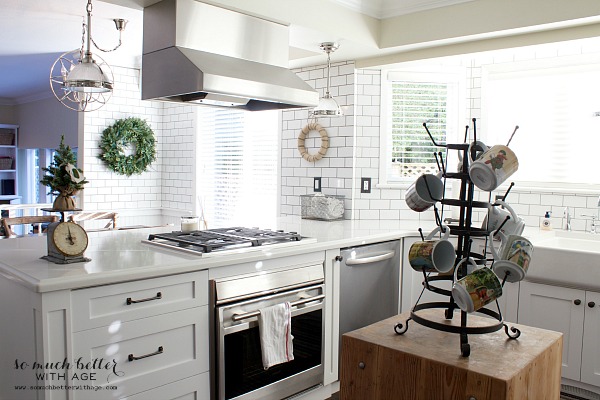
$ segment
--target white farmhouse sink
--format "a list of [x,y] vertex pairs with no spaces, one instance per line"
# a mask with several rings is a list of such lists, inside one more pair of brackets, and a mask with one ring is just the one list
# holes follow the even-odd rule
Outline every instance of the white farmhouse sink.
[[525,279],[566,286],[571,286],[585,289],[600,290],[600,235],[575,232],[555,231],[553,235],[543,236],[531,239],[534,245],[534,254],[527,275]]

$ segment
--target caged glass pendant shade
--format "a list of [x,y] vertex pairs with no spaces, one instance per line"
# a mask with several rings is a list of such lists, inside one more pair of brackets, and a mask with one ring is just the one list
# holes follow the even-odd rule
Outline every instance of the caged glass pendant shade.
[[327,92],[322,98],[320,98],[318,106],[314,108],[313,113],[316,116],[339,116],[344,115],[340,107],[334,98]]
[[320,98],[318,106],[313,109],[313,116],[326,116],[330,117],[335,116],[343,116],[343,111],[335,99],[330,95],[330,69],[331,65],[330,58],[330,54],[339,48],[339,44],[332,42],[321,43],[320,48],[327,53],[327,83],[326,92],[324,96]]
[[[93,59],[90,53],[89,57],[85,56],[67,75],[63,85],[65,90],[69,90],[77,92],[92,93],[102,93],[111,91],[113,88],[113,83],[102,69]],[[108,65],[104,68],[107,69]]]

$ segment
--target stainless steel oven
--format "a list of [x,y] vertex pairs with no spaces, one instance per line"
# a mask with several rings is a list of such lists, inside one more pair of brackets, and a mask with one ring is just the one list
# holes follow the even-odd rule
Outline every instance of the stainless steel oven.
[[[323,380],[324,308],[324,276],[322,263],[293,269],[271,271],[229,278],[211,280],[211,300],[214,304],[213,324],[214,328],[212,362],[213,386],[213,398],[220,400],[231,399],[242,400],[280,400],[321,384]],[[284,302],[291,302],[293,348],[294,360],[265,369],[262,364],[258,321],[259,309]]]

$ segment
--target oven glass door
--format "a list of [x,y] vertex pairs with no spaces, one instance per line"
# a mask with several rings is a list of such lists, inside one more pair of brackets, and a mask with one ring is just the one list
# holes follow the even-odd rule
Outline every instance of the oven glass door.
[[[315,375],[315,367],[320,367],[322,363],[323,333],[323,299],[292,308],[292,316],[291,333],[293,337],[293,350],[294,360],[273,366],[265,370],[262,363],[261,348],[257,317],[253,317],[236,324],[229,322],[232,315],[255,311],[262,307],[287,301],[293,302],[299,299],[321,295],[323,287],[309,289],[292,294],[279,294],[266,299],[225,306],[217,312],[221,323],[219,344],[220,362],[219,371],[222,375],[219,380],[221,399],[254,398],[259,393],[243,396],[260,389],[264,390],[268,385],[275,386],[272,391],[277,392],[277,381],[284,385],[293,385],[292,379],[297,381],[300,376],[308,371]],[[259,398],[266,398],[261,394]]]
[[225,336],[225,399],[231,399],[307,370],[321,364],[322,337],[322,310],[318,310],[292,318],[292,328],[294,361],[276,365],[264,370],[262,363],[259,330],[258,326]]

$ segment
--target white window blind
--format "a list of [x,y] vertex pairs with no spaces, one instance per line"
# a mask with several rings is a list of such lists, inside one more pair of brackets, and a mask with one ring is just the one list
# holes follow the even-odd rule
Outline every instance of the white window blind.
[[424,173],[435,173],[439,170],[433,153],[444,149],[434,145],[423,126],[425,122],[437,144],[446,144],[450,137],[452,142],[456,136],[456,122],[458,118],[458,85],[456,78],[434,73],[405,74],[398,72],[390,72],[382,92],[382,109],[383,123],[382,140],[385,145],[382,151],[380,170],[386,172],[383,180],[380,176],[380,181],[390,183],[408,182]]
[[198,209],[203,211],[209,227],[242,226],[254,226],[264,228],[274,228],[277,209],[278,156],[279,152],[278,111],[248,112],[244,111],[202,107],[199,111],[197,177]]
[[600,133],[600,117],[594,115],[600,111],[600,65],[588,65],[532,68],[520,71],[491,71],[483,85],[485,89],[482,93],[483,131],[485,135],[482,139],[489,145],[507,143],[515,125],[519,125],[519,129],[509,145],[519,158],[519,169],[513,176],[513,180],[533,182],[539,186],[548,186],[551,182],[562,186],[589,184],[600,184],[597,158],[594,153]]

